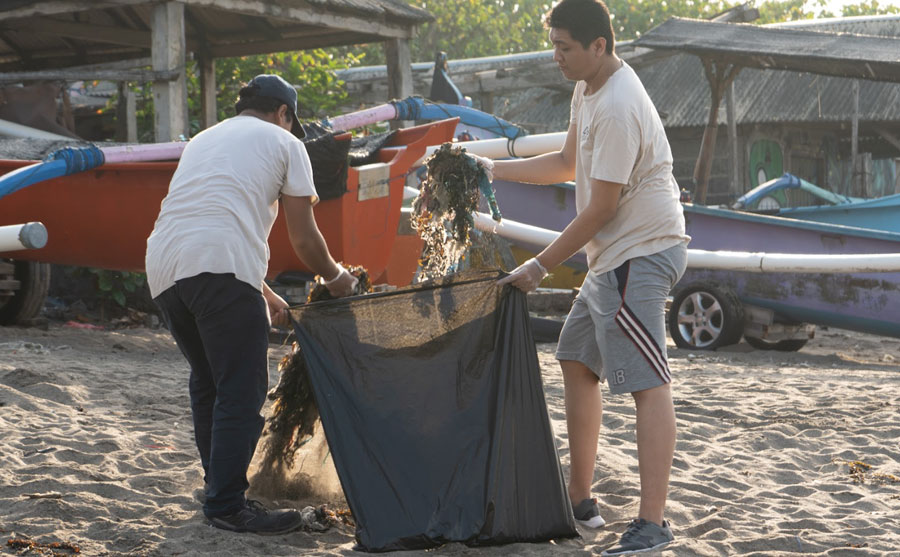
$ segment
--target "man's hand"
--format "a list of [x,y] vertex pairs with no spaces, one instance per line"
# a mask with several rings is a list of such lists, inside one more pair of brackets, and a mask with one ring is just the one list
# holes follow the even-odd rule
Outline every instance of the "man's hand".
[[507,276],[498,281],[498,285],[510,284],[526,293],[534,290],[539,286],[541,282],[549,273],[536,258],[532,258],[527,261],[515,269]]
[[287,327],[291,323],[288,314],[288,308],[289,306],[285,300],[273,292],[270,293],[270,294],[264,297],[266,301],[271,323],[272,326],[281,327]]
[[343,297],[351,295],[358,283],[358,279],[350,274],[344,267],[338,264],[339,272],[335,277],[330,280],[323,282],[330,294],[336,297]]
[[484,169],[489,181],[493,181],[494,178],[493,173],[494,164],[493,160],[476,154],[470,153],[466,153],[471,157]]

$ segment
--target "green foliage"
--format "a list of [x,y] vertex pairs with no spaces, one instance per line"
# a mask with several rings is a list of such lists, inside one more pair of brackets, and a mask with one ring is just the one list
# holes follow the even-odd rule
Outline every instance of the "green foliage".
[[607,6],[609,7],[617,40],[628,40],[638,38],[643,33],[662,23],[673,16],[700,19],[708,19],[720,13],[743,3],[739,1],[719,1],[705,2],[690,0],[607,0]]
[[[362,57],[349,52],[340,55],[321,49],[219,59],[215,61],[218,121],[233,116],[233,106],[237,99],[239,88],[255,76],[264,73],[276,73],[297,87],[301,117],[318,119],[327,116],[348,98],[342,82],[336,76],[336,71],[357,65]],[[196,64],[191,64],[188,70],[189,113],[192,122],[199,121],[201,109],[199,72]]]
[[[546,31],[543,26],[543,18],[552,5],[551,0],[408,0],[409,3],[429,11],[436,19],[419,27],[416,38],[410,42],[411,59],[415,62],[432,62],[438,50],[447,52],[450,59],[456,59],[518,53],[550,48]],[[333,49],[337,53],[355,52],[364,54],[366,65],[377,65],[386,63],[381,42]]]
[[[217,111],[217,119],[220,121],[234,115],[233,107],[237,99],[240,88],[256,75],[263,73],[277,73],[298,88],[298,99],[301,118],[317,120],[330,115],[340,106],[346,105],[347,95],[343,82],[337,78],[336,71],[359,64],[364,55],[351,52],[339,53],[332,50],[313,49],[309,50],[219,59],[215,61]],[[190,135],[197,134],[201,130],[202,109],[199,65],[192,61],[186,66]],[[152,86],[148,84],[132,84],[139,100],[136,112],[139,133],[138,137],[141,142],[153,141],[154,117],[152,101]],[[107,106],[106,110],[115,110],[117,99],[113,98]]]
[[102,269],[90,268],[84,270],[95,277],[100,299],[106,301],[111,300],[123,308],[126,306],[126,296],[135,292],[146,283],[146,275],[142,273],[122,271],[114,271]]
[[900,5],[895,4],[882,5],[876,0],[871,0],[867,2],[862,2],[852,5],[843,6],[841,15],[845,17],[864,15],[877,15],[900,14]]

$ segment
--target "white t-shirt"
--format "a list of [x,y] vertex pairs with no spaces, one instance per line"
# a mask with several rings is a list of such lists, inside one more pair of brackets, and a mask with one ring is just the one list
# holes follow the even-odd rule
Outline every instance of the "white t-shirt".
[[614,269],[627,260],[656,253],[691,239],[686,234],[679,189],[672,173],[672,156],[663,125],[653,104],[634,70],[624,62],[599,90],[589,95],[584,94],[586,83],[580,80],[576,85],[571,104],[571,121],[577,126],[578,150],[576,161],[576,209],[579,214],[588,204],[591,193],[590,178],[624,184],[616,215],[585,247],[590,270],[600,274]]
[[269,260],[268,237],[277,215],[280,194],[300,197],[309,196],[314,204],[318,198],[313,182],[311,165],[304,144],[283,128],[252,116],[238,116],[222,122],[198,134],[186,146],[162,204],[154,229],[148,239],[145,264],[151,296],[155,297],[182,279],[205,273],[233,273],[236,277],[261,291]]

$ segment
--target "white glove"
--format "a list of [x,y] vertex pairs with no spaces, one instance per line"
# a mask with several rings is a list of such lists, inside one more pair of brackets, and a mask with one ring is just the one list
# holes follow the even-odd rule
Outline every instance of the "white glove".
[[498,281],[498,285],[511,284],[526,293],[537,289],[543,279],[548,275],[548,271],[543,266],[536,258],[531,258],[515,269],[507,276]]
[[327,281],[323,279],[323,283],[331,294],[336,297],[342,297],[351,295],[358,283],[358,279],[350,274],[342,265],[338,264],[339,272],[335,277]]
[[471,157],[484,169],[489,181],[493,181],[494,177],[493,172],[494,164],[493,160],[476,154],[470,153],[466,153]]

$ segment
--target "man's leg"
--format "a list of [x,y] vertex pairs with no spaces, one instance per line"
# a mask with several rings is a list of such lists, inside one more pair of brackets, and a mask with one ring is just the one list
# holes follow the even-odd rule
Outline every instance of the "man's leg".
[[570,455],[570,468],[568,492],[573,505],[591,497],[591,488],[598,446],[598,439],[602,418],[602,393],[598,377],[583,363],[573,360],[560,360],[564,381],[566,416]]
[[636,405],[636,425],[641,494],[639,517],[662,526],[669,480],[676,440],[676,422],[670,384],[665,384],[657,387],[633,393]]
[[191,368],[189,387],[195,441],[199,452],[204,473],[204,482],[208,482],[208,475],[214,403],[216,395],[216,389],[201,336],[194,316],[177,294],[177,289],[173,286],[162,293],[154,299],[161,312],[163,320]]
[[263,426],[263,419],[259,413],[265,400],[268,377],[268,321],[265,304],[260,292],[230,275],[213,275],[206,274],[179,281],[176,287],[180,297],[196,317],[197,326],[216,387],[216,394],[212,417],[208,478],[209,489],[204,511],[208,517],[230,514],[244,507],[248,484],[246,474]]

